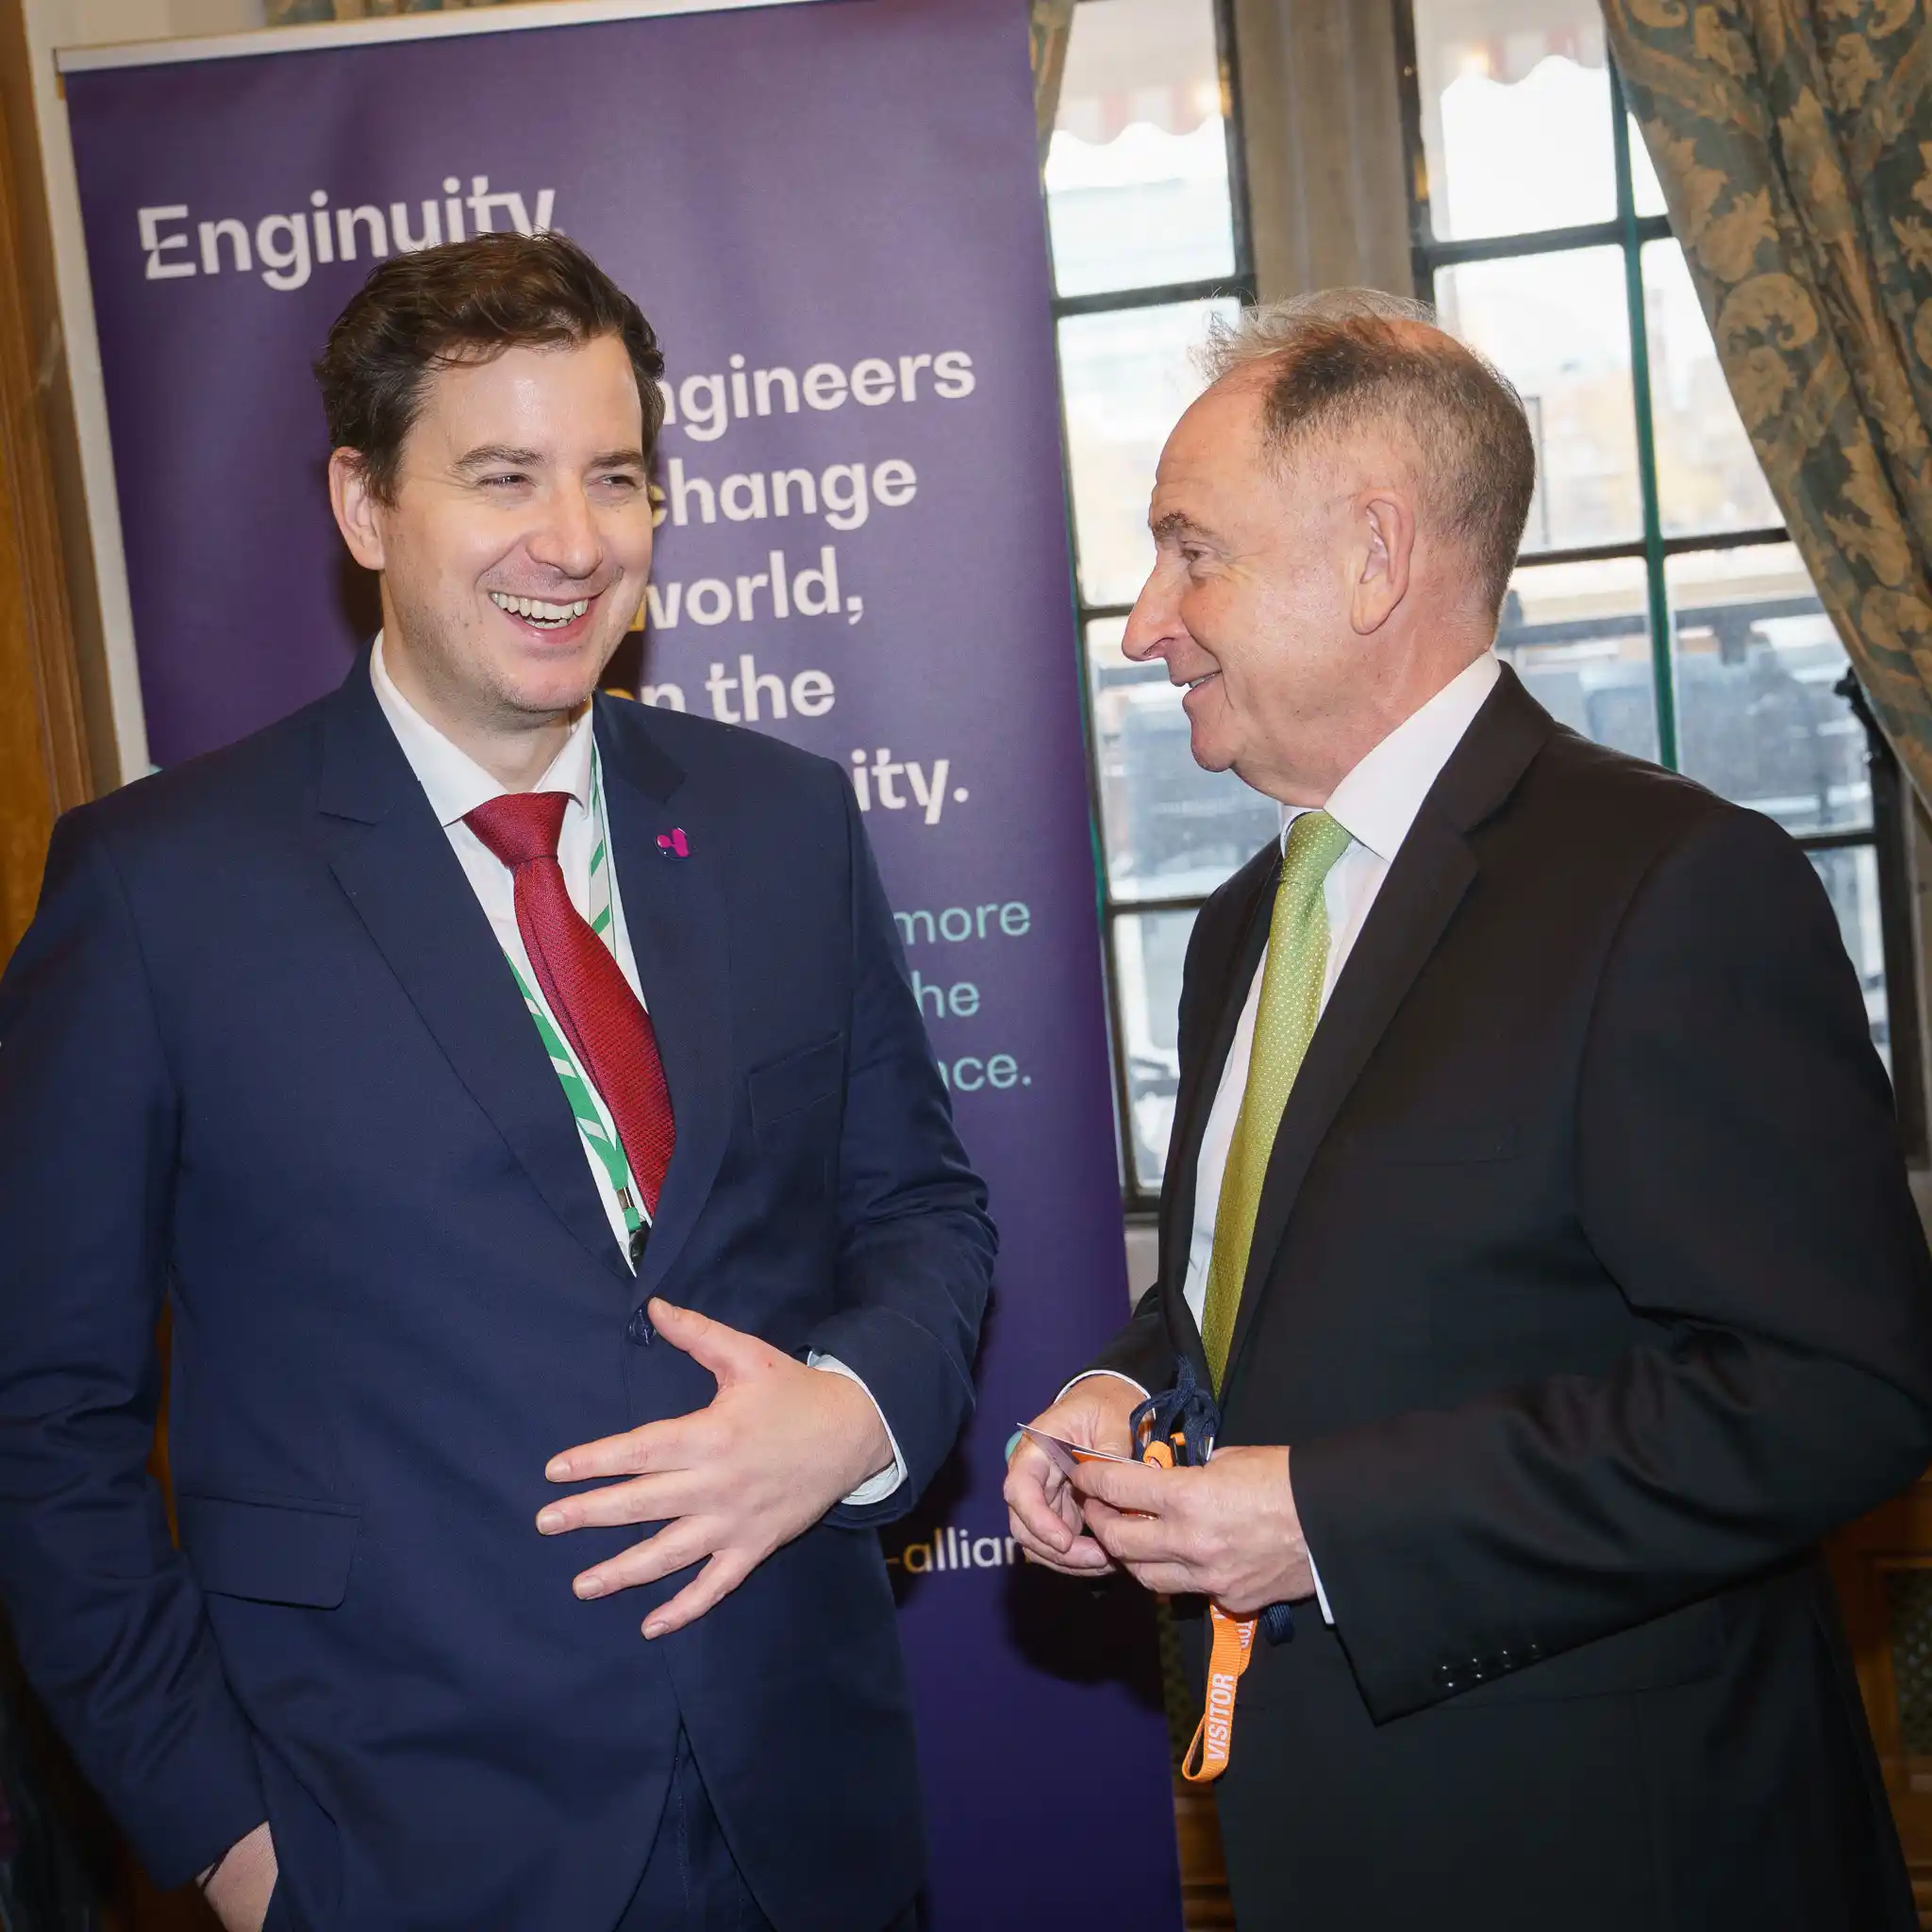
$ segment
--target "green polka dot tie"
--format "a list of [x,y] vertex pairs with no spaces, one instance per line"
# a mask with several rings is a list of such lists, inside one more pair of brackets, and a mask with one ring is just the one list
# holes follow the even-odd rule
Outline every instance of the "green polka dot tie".
[[1221,1388],[1242,1291],[1263,1183],[1282,1113],[1319,1017],[1330,940],[1324,889],[1327,873],[1352,841],[1348,830],[1317,809],[1300,814],[1291,826],[1272,918],[1250,1065],[1221,1189],[1202,1321],[1203,1337],[1215,1391]]

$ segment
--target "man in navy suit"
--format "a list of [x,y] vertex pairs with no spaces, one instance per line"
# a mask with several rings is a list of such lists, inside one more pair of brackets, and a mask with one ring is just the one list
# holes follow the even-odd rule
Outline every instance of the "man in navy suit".
[[[958,1147],[852,796],[838,768],[756,734],[593,695],[641,602],[653,545],[646,467],[661,413],[661,356],[638,308],[567,240],[497,235],[384,262],[337,323],[318,370],[330,424],[332,506],[351,553],[380,575],[384,628],[337,692],[262,733],[70,814],[56,831],[40,913],[0,986],[0,1582],[28,1674],[160,1884],[199,1876],[225,1926],[525,1932],[716,1927],[870,1932],[909,1922],[924,1857],[909,1702],[875,1525],[907,1510],[950,1448],[972,1402],[971,1365],[995,1245],[982,1190]],[[171,1438],[179,1549],[146,1466],[158,1397],[156,1321],[173,1307]]]

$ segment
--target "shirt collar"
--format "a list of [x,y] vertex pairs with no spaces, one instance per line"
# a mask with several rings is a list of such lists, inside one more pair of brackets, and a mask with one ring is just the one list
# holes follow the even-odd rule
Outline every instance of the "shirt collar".
[[[382,635],[378,633],[371,655],[371,680],[379,705],[441,825],[448,828],[477,807],[509,791],[411,707],[386,670]],[[568,792],[579,809],[589,811],[593,745],[593,708],[587,706],[547,771],[531,791]]]
[[[1341,780],[1323,808],[1359,843],[1391,864],[1428,793],[1501,675],[1501,662],[1493,650],[1486,651],[1379,742]],[[1283,846],[1290,826],[1306,808],[1282,808]]]

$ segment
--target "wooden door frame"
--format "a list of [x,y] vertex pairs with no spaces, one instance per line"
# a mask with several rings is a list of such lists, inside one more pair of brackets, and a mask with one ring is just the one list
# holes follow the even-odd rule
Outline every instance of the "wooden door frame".
[[0,65],[9,76],[0,94],[0,966],[31,919],[49,838],[58,814],[92,795],[93,782],[54,469],[54,415],[64,368],[58,355],[58,321],[48,332],[50,288],[35,286],[40,181],[31,115],[25,73],[25,42],[18,0],[0,8]]

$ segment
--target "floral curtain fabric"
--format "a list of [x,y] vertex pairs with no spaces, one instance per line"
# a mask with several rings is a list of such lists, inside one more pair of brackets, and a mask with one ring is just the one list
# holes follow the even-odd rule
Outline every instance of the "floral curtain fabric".
[[1886,729],[1924,798],[1932,800],[1932,29],[1918,0],[1604,0],[1609,37],[1625,91],[1657,172],[1733,395],[1790,530]]

